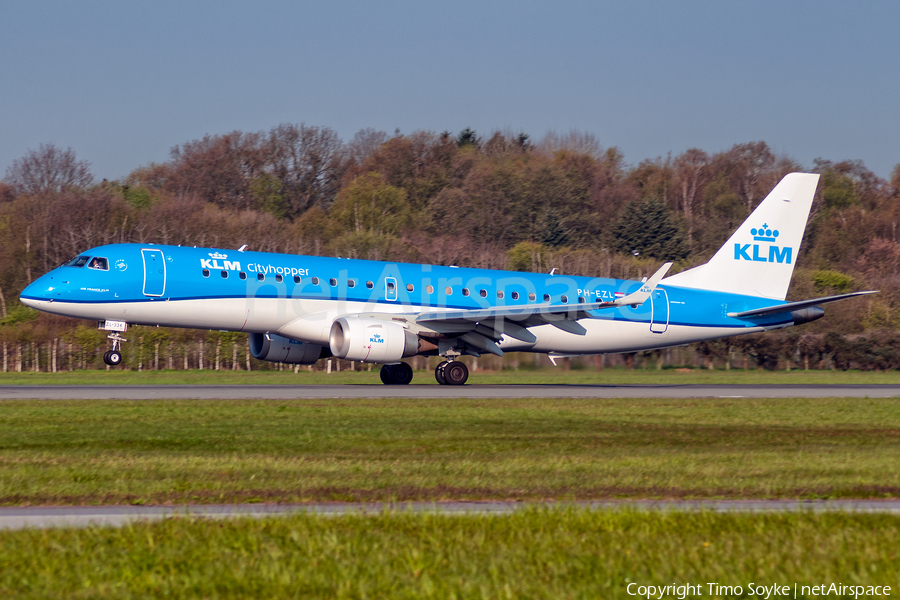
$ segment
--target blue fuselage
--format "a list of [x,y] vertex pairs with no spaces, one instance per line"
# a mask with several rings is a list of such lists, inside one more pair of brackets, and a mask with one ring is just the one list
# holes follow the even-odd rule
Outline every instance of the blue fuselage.
[[[496,307],[590,303],[615,300],[640,288],[640,281],[555,275],[217,249],[116,243],[85,251],[80,260],[53,270],[26,287],[21,296],[23,302],[49,312],[86,319],[118,319],[136,324],[207,328],[262,333],[280,331],[289,323],[317,314],[403,313],[450,311]],[[770,299],[669,286],[663,282],[644,304],[592,311],[588,335],[597,337],[590,344],[582,340],[569,346],[557,330],[548,342],[516,349],[564,352],[604,352],[676,345],[698,340],[792,325],[790,312],[749,319],[730,318],[725,313],[745,311],[778,303]],[[323,343],[318,327],[297,328],[294,337],[301,341]],[[603,334],[602,324],[629,324],[629,329],[614,328]]]

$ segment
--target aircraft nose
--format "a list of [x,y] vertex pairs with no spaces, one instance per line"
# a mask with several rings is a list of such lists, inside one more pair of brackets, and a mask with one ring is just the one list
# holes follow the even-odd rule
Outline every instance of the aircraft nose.
[[20,295],[20,301],[27,306],[34,308],[39,308],[47,302],[52,302],[55,297],[60,295],[62,282],[51,273],[39,278],[27,286]]

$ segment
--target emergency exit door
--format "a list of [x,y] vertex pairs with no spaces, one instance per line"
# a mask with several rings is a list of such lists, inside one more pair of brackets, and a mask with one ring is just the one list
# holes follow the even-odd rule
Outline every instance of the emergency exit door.
[[653,333],[662,334],[667,331],[669,316],[669,304],[666,290],[658,288],[651,293],[651,302],[652,310],[650,330]]

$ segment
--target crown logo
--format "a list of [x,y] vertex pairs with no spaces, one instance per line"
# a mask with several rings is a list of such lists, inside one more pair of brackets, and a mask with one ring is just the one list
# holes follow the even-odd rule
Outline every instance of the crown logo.
[[213,253],[209,253],[209,256],[213,259],[226,259],[228,255],[216,252],[215,252]]
[[763,224],[762,228],[752,228],[750,232],[754,240],[759,241],[774,242],[779,235],[779,230],[772,230],[767,224]]

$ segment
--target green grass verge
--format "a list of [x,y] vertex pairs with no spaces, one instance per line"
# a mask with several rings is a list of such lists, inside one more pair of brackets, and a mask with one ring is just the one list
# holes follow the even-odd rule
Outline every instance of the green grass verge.
[[525,511],[507,516],[451,516],[392,514],[327,518],[303,516],[258,520],[246,519],[216,522],[182,519],[123,527],[58,530],[29,530],[0,533],[0,596],[22,598],[458,598],[631,598],[639,585],[699,584],[701,592],[687,597],[736,597],[712,592],[707,583],[742,587],[743,596],[750,596],[750,584],[801,586],[836,584],[891,587],[891,598],[900,588],[900,567],[896,541],[900,535],[900,517],[879,515],[815,514],[721,515],[549,509]]
[[[469,380],[470,384],[568,384],[573,385],[716,384],[900,384],[900,371],[782,371],[682,369],[646,370],[607,369],[602,371],[579,369],[565,371],[560,367],[533,370],[471,371]],[[296,374],[291,370],[279,371],[152,371],[94,370],[52,373],[38,372],[0,373],[0,385],[143,385],[154,384],[185,385],[266,385],[381,384],[378,364],[370,371],[324,373],[302,370]],[[432,371],[416,371],[413,384],[436,384]]]
[[8,401],[0,403],[0,503],[8,505],[193,502],[499,499],[674,498],[780,498],[900,497],[900,399],[532,399],[510,400],[433,399],[246,401]]

